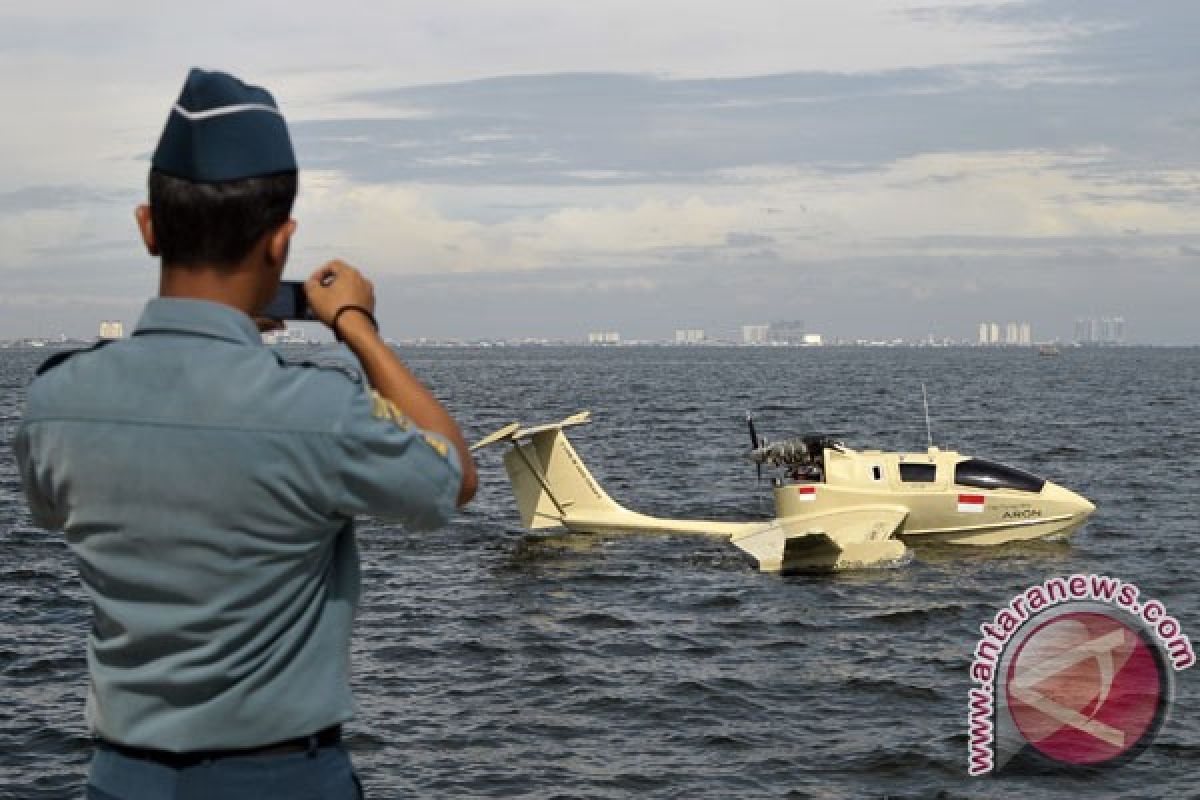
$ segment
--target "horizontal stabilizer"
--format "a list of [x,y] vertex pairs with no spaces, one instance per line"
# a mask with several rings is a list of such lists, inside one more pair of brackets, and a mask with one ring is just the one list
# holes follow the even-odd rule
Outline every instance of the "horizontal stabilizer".
[[485,437],[470,447],[469,449],[473,452],[496,442],[501,441],[512,441],[514,435],[519,429],[519,423],[513,422]]
[[513,422],[488,435],[470,447],[471,452],[498,442],[517,442],[543,432],[557,430],[590,422],[590,411],[584,410],[555,423],[550,423],[521,429],[519,423]]

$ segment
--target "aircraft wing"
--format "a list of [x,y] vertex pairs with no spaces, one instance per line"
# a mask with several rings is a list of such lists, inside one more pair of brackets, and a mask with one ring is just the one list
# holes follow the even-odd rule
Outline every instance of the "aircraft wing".
[[733,536],[731,542],[755,558],[763,571],[795,572],[836,570],[873,565],[893,561],[904,555],[905,547],[894,535],[907,517],[908,510],[902,506],[868,505],[821,513],[808,516],[782,518]]

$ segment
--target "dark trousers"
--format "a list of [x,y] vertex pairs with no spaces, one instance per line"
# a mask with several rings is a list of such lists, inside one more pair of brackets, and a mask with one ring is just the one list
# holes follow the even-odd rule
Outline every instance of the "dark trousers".
[[347,753],[341,745],[323,747],[310,753],[297,752],[279,755],[226,757],[179,769],[151,761],[128,757],[100,744],[95,752],[89,771],[86,800],[242,800],[362,800],[364,795]]

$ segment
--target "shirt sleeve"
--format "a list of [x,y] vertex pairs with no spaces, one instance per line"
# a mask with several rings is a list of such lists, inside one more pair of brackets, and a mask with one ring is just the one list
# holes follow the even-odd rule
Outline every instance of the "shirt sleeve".
[[461,469],[455,449],[440,435],[416,427],[389,401],[370,389],[362,389],[353,396],[340,432],[337,469],[339,491],[335,499],[335,512],[349,516],[370,515],[389,521],[403,522],[409,528],[428,530],[444,525],[454,512],[461,481]]
[[36,466],[30,452],[29,429],[22,425],[18,430],[13,442],[13,448],[24,493],[35,525],[48,530],[61,530],[65,523],[65,515],[56,509],[49,496],[43,491],[37,476]]

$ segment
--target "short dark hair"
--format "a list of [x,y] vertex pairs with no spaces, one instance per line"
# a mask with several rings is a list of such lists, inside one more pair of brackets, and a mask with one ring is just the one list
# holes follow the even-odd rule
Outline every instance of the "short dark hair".
[[294,171],[224,182],[195,182],[168,175],[156,169],[151,169],[148,182],[148,196],[154,235],[164,266],[192,267],[206,264],[226,267],[233,266],[246,256],[263,235],[289,220],[297,189],[297,175]]

